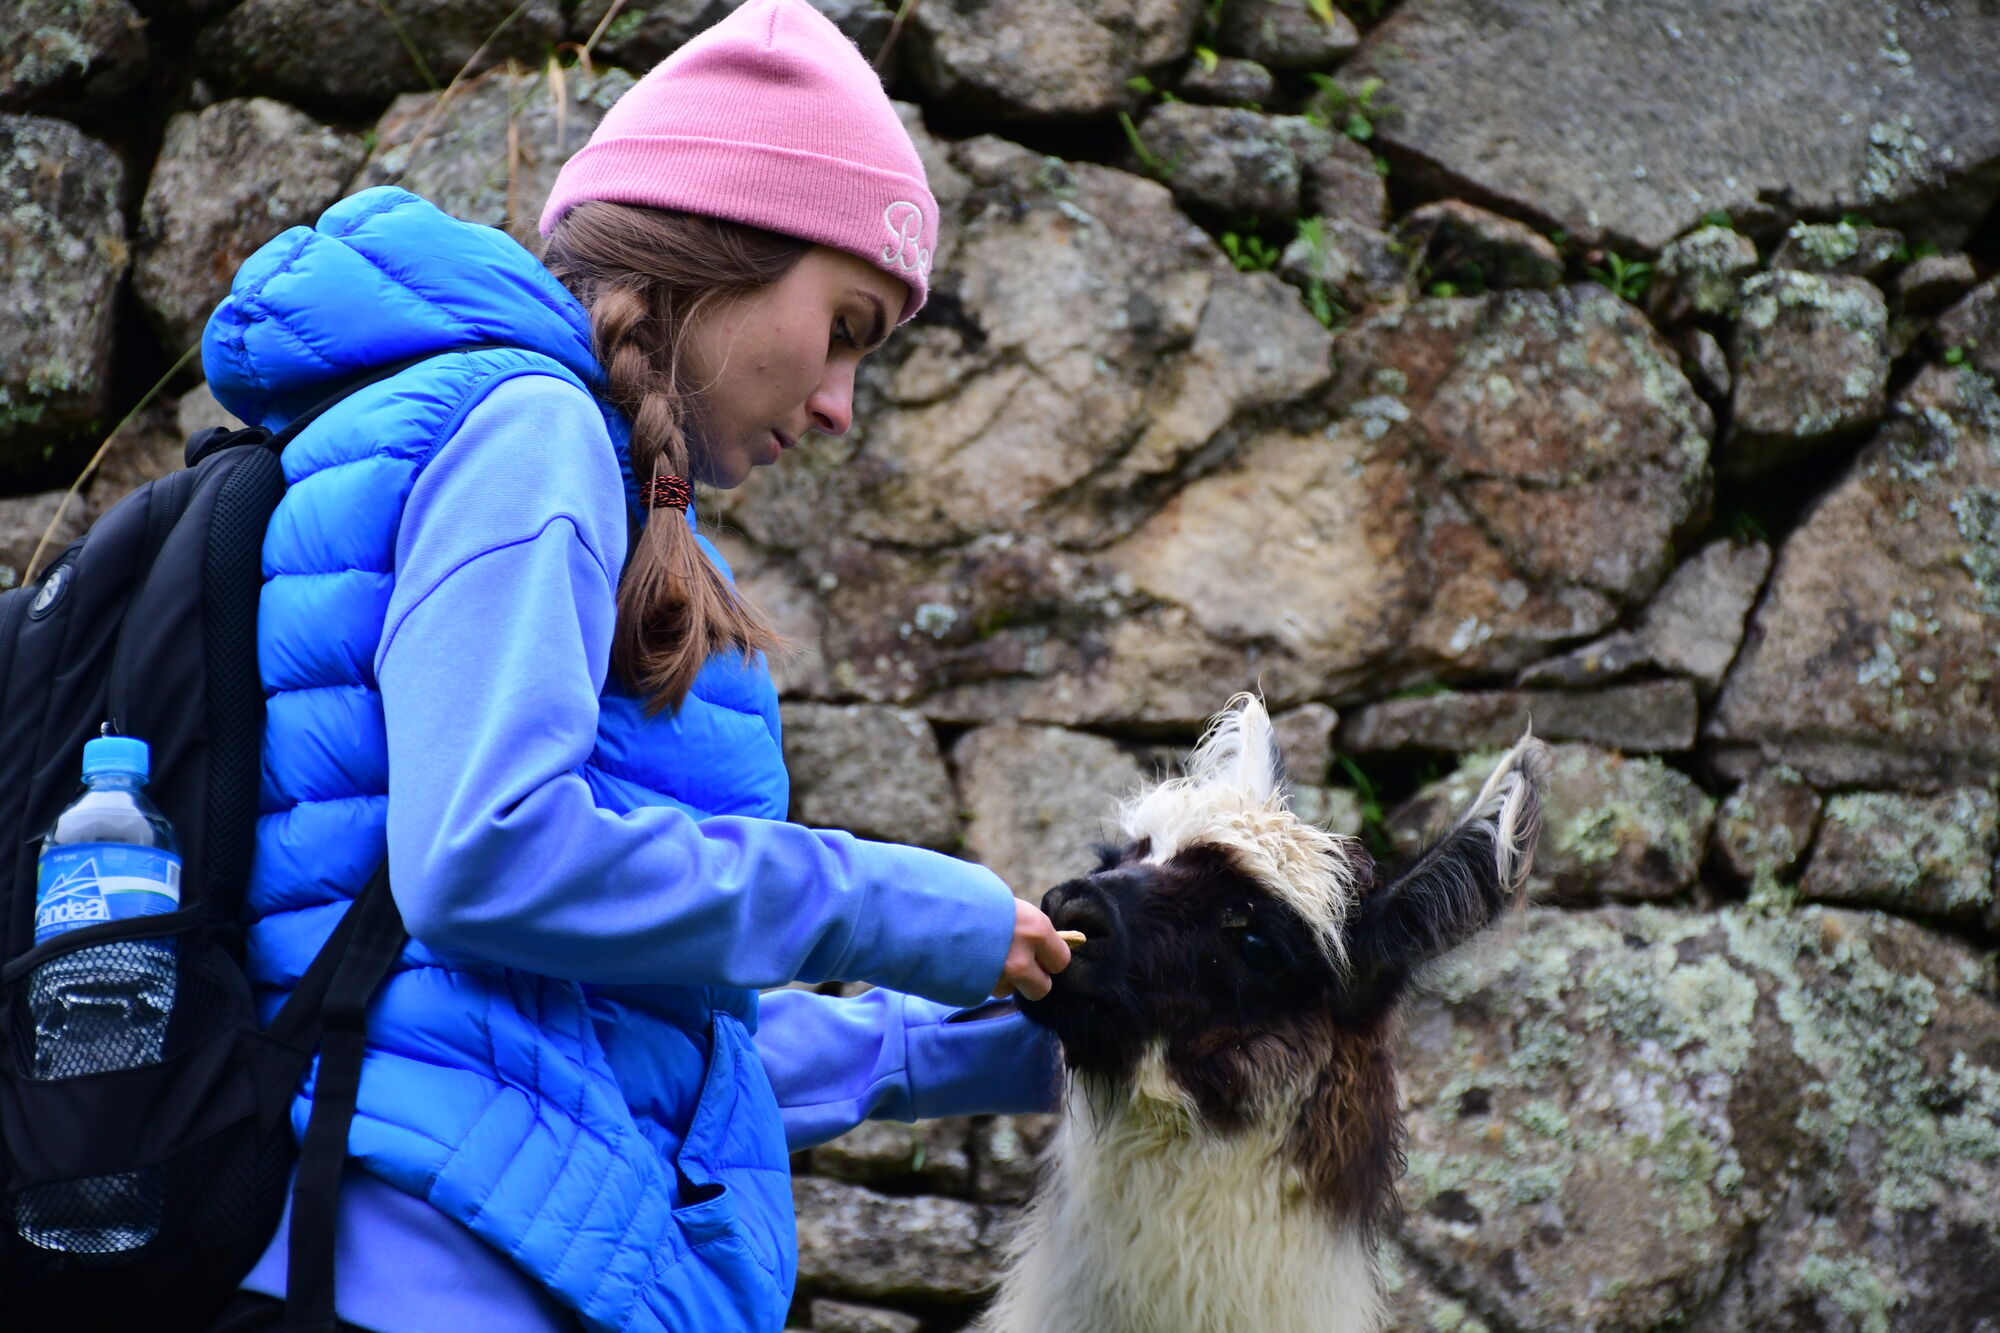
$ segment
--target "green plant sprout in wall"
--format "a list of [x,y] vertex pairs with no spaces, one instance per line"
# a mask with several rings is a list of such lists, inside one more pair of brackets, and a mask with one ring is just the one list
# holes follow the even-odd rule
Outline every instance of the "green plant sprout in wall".
[[1383,86],[1383,80],[1374,77],[1366,78],[1352,94],[1325,74],[1312,72],[1309,77],[1317,90],[1315,104],[1305,113],[1315,123],[1332,129],[1338,119],[1338,128],[1350,138],[1364,142],[1374,137],[1374,124],[1392,111],[1387,105],[1377,105],[1375,98]]
[[1228,230],[1221,233],[1219,240],[1225,252],[1238,270],[1246,272],[1267,271],[1273,268],[1279,260],[1281,252],[1256,234],[1257,219],[1251,218],[1245,223],[1242,231]]
[[1605,251],[1603,266],[1592,266],[1587,269],[1588,276],[1610,290],[1623,300],[1635,302],[1643,296],[1650,285],[1653,269],[1652,264],[1644,261],[1628,261],[1614,252]]
[[1117,114],[1119,122],[1136,158],[1144,171],[1158,179],[1164,180],[1172,175],[1179,165],[1179,155],[1170,160],[1163,160],[1150,150],[1143,140],[1129,112],[1121,111]]
[[1309,253],[1307,269],[1308,275],[1303,294],[1308,309],[1321,324],[1330,329],[1338,329],[1348,323],[1349,313],[1332,295],[1323,280],[1325,247],[1324,218],[1315,216],[1299,220],[1297,236],[1307,246]]

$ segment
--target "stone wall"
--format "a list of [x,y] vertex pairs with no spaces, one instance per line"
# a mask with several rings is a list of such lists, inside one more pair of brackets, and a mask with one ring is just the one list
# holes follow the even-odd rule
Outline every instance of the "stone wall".
[[[1163,768],[1233,690],[1260,687],[1279,718],[1301,808],[1400,856],[1528,721],[1557,747],[1549,820],[1525,923],[1432,977],[1402,1040],[1411,1158],[1383,1257],[1402,1330],[2000,1330],[2000,909],[1994,895],[2000,712],[2000,17],[1990,0],[1517,5],[1499,0],[921,0],[813,0],[882,63],[947,214],[932,303],[865,371],[855,431],[808,447],[706,509],[745,584],[792,636],[781,670],[798,819],[978,856],[1031,898],[1086,864],[1116,798]],[[182,435],[222,417],[181,357],[244,254],[353,189],[394,181],[526,241],[554,172],[633,76],[732,7],[729,0],[21,0],[0,17],[0,582],[173,461]],[[950,1333],[977,1317],[1046,1122],[991,1117],[865,1129],[799,1158],[802,1329]],[[59,498],[110,428],[139,406],[62,519]]]

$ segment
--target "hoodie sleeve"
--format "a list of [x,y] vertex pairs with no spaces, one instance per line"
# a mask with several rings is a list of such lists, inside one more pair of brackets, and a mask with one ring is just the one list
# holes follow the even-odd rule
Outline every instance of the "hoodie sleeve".
[[761,996],[755,1042],[778,1099],[789,1149],[794,1151],[827,1142],[869,1118],[901,1121],[958,1115],[1049,1111],[1055,1106],[1060,1077],[1057,1046],[1050,1033],[1027,1022],[1012,1001],[994,1001],[974,1009],[955,1009],[878,987],[849,999],[792,988]]
[[584,773],[595,746],[625,540],[623,488],[605,425],[589,396],[553,376],[524,376],[494,388],[441,447],[415,485],[398,535],[397,576],[377,657],[391,774],[388,839],[393,888],[413,937],[435,950],[581,981],[766,987],[792,980],[860,979],[953,1005],[977,1003],[995,984],[1012,938],[1014,905],[1006,885],[984,868],[934,852],[742,816],[698,820],[676,807],[647,807],[622,814],[597,806]]

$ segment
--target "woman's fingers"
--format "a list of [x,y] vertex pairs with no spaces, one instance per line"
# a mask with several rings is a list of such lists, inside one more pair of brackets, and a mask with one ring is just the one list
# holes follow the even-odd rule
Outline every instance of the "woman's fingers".
[[1052,986],[1051,975],[1067,967],[1070,960],[1070,947],[1058,934],[1046,915],[1032,904],[1017,898],[1015,932],[1001,977],[992,994],[1001,998],[1017,993],[1031,1001],[1045,998]]

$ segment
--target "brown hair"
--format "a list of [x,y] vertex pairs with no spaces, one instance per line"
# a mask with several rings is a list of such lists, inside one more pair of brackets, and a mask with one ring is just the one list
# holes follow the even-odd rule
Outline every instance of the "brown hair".
[[[683,358],[689,331],[712,307],[782,279],[811,248],[805,241],[709,217],[607,202],[587,202],[569,210],[547,239],[542,262],[589,309],[594,353],[606,372],[605,394],[631,421],[630,452],[638,480],[692,476],[701,391],[684,377]],[[778,648],[779,638],[762,614],[746,602],[703,554],[681,513],[667,508],[648,522],[619,584],[611,669],[656,712],[678,708],[707,658],[727,649],[744,655]]]

